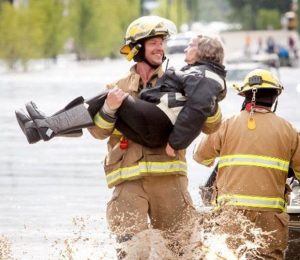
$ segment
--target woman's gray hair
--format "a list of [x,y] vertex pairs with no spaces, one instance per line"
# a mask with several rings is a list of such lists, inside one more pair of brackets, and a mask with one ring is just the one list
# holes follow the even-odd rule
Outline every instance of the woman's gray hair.
[[222,42],[218,36],[201,35],[201,34],[195,38],[197,43],[197,50],[198,60],[203,60],[212,61],[221,64],[223,64],[224,58],[224,50]]

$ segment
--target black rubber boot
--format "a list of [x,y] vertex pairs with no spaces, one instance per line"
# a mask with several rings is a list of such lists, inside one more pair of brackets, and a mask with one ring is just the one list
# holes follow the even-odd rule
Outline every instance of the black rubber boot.
[[[24,110],[20,109],[15,111],[15,114],[20,127],[25,135],[29,144],[33,144],[43,139],[42,138],[39,133],[33,120],[29,117]],[[79,137],[83,135],[82,129],[77,129],[79,130],[75,130],[68,132],[67,132],[59,136],[68,137]]]
[[41,138],[38,132],[34,123],[30,117],[22,110],[16,110],[15,113],[18,123],[20,127],[25,135],[27,139],[28,143],[32,144],[37,142],[41,140]]
[[42,112],[38,110],[37,106],[32,102],[26,103],[26,108],[35,125],[38,132],[41,137],[44,141],[47,141],[58,135],[62,136],[78,133],[78,129],[82,133],[81,129],[86,127],[93,126],[93,120],[83,102],[83,98],[79,100],[77,97],[76,101],[80,101],[72,103],[73,107],[61,110],[52,116],[46,117]]
[[[87,124],[86,120],[80,128],[76,122],[76,127],[74,130],[71,125],[71,130],[66,130],[55,132],[49,136],[45,133],[44,129],[51,129],[47,131],[50,133],[52,129],[48,126],[45,126],[43,130],[38,131],[38,128],[36,124],[33,119],[42,124],[42,120],[46,120],[51,121],[50,118],[54,118],[58,119],[59,115],[80,104],[86,104],[87,108],[82,107],[83,111],[87,110],[92,117],[98,112],[103,105],[107,95],[108,91],[107,89],[98,95],[85,101],[81,96],[73,100],[65,107],[51,116],[47,116],[37,108],[37,106],[32,102],[28,103],[26,107],[31,116],[27,115],[25,111],[21,109],[15,111],[16,118],[19,124],[29,143],[32,144],[42,140],[48,141],[55,136],[72,137],[80,137],[83,133],[81,128],[93,125],[93,124],[89,119]],[[84,113],[87,118],[88,118],[88,115]],[[76,117],[77,115],[73,115]]]

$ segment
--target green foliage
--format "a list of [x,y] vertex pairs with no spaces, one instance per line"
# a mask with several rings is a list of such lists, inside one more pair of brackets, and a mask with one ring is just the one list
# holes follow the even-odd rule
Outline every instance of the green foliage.
[[112,1],[100,0],[69,0],[68,2],[61,0],[30,0],[28,5],[24,5],[18,8],[14,7],[6,1],[0,0],[0,59],[4,59],[12,70],[19,61],[25,68],[29,60],[35,58],[55,58],[58,54],[62,52],[66,41],[71,39],[74,44],[74,49],[79,59],[94,58],[100,58],[108,56],[116,56],[122,43],[126,29],[130,22],[139,16],[140,6],[140,0],[116,0]]
[[187,9],[186,2],[187,1],[179,0],[159,0],[159,6],[154,12],[155,14],[166,18],[171,20],[172,21],[176,24],[177,28],[184,23],[188,21],[189,13]]
[[237,11],[242,9],[245,5],[251,5],[253,8],[253,10],[257,11],[261,9],[276,9],[283,13],[289,10],[291,2],[291,0],[254,0],[256,1],[250,0],[227,0],[232,7],[233,8]]
[[[125,24],[126,28],[132,20],[138,16],[138,1],[120,0],[115,0],[113,4],[104,0],[72,0],[70,6],[70,12],[71,34],[73,37],[75,49],[78,59],[95,58],[110,56],[115,56],[120,46],[125,33]],[[127,12],[126,13],[127,9],[131,11]]]
[[281,26],[280,21],[280,15],[278,10],[272,10],[262,9],[260,10],[259,10],[257,15],[256,22],[257,29],[261,30],[273,28],[271,29],[280,29]]
[[41,14],[35,10],[27,9],[17,9],[13,8],[10,4],[3,4],[1,9],[0,16],[0,58],[4,59],[10,68],[13,69],[16,63],[16,62],[20,61],[25,70],[28,60],[31,58],[38,58],[42,56],[41,50],[43,43],[43,31],[37,26],[35,26],[36,20],[41,19]]
[[44,57],[49,58],[56,58],[57,56],[63,49],[67,36],[66,18],[64,15],[64,6],[62,0],[42,0],[44,1],[36,0],[31,0],[30,3],[29,9],[34,10],[40,13],[39,21],[37,19],[35,23],[43,32],[43,41],[42,52]]
[[194,21],[203,21],[207,22],[218,21],[226,21],[227,19],[228,14],[229,10],[229,5],[227,1],[221,0],[208,1],[206,0],[187,0],[188,6],[188,8],[191,14],[191,20]]
[[289,10],[291,1],[276,0],[255,0],[257,1],[249,0],[227,0],[233,9],[233,13],[229,16],[231,21],[242,23],[243,29],[266,29],[268,25],[274,28],[280,28],[279,23],[280,25],[280,16],[284,13]]

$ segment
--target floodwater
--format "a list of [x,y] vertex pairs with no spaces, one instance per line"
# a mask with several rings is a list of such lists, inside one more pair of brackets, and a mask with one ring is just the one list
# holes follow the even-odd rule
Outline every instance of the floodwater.
[[[125,60],[107,60],[95,62],[78,63],[60,59],[57,64],[48,64],[48,66],[35,67],[31,72],[7,73],[0,70],[0,120],[1,124],[0,139],[0,259],[102,259],[115,259],[114,241],[107,229],[105,215],[106,204],[110,197],[111,190],[107,188],[103,171],[102,164],[106,151],[106,141],[94,140],[86,130],[81,138],[56,138],[48,142],[40,142],[29,146],[15,119],[14,110],[24,106],[26,102],[33,100],[41,110],[49,114],[55,113],[74,98],[81,95],[86,98],[94,96],[104,88],[106,83],[110,82],[126,73],[130,65]],[[300,94],[297,90],[300,69],[286,69],[280,71],[281,78],[286,90],[282,95],[278,107],[278,113],[292,122],[300,130],[300,115],[298,104]],[[191,158],[193,144],[188,150],[188,156],[190,187],[191,194],[197,207],[201,206],[198,190],[198,186],[204,183],[211,170],[195,163]],[[242,100],[233,91],[229,89],[227,99],[221,103],[225,116],[239,111]],[[179,67],[179,61],[182,57],[175,56],[174,65]]]

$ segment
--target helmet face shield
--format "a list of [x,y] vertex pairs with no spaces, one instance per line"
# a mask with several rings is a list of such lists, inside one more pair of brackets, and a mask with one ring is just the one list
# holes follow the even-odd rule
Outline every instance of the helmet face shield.
[[120,54],[129,55],[126,59],[131,60],[133,56],[137,54],[137,53],[132,54],[131,52],[134,47],[138,41],[148,38],[157,36],[161,36],[166,38],[173,34],[177,33],[176,25],[171,21],[167,19],[157,16],[144,16],[135,20],[128,26],[125,37],[125,44],[120,48]]

